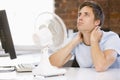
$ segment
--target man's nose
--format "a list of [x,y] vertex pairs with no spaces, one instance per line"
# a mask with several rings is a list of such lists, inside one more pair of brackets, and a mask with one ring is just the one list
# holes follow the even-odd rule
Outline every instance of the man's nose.
[[78,15],[78,20],[82,20],[83,18],[83,16],[81,14],[79,17]]

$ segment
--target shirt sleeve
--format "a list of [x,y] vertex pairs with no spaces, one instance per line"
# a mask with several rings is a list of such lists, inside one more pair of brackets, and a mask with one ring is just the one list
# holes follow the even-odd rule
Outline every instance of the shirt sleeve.
[[104,44],[104,50],[110,49],[114,49],[120,56],[120,40],[119,36],[115,33],[111,34],[113,35],[108,36],[106,42]]

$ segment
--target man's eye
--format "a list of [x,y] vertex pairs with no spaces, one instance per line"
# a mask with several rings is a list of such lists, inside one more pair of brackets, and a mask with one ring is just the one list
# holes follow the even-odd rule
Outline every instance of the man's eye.
[[78,17],[81,16],[81,13],[78,13]]
[[90,14],[86,13],[85,12],[85,16],[88,16]]

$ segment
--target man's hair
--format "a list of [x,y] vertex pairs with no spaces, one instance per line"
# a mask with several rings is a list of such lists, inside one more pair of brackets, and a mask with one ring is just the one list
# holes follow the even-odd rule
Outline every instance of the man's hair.
[[80,11],[83,7],[87,6],[92,8],[93,9],[94,17],[95,15],[95,20],[100,20],[100,22],[99,26],[102,26],[104,22],[104,14],[102,9],[100,5],[97,3],[93,1],[87,1],[83,2],[80,6],[79,9]]

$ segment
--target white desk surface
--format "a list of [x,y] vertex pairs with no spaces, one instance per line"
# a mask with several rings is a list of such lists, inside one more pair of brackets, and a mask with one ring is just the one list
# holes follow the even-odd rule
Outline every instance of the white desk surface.
[[25,73],[17,73],[17,78],[15,79],[20,80],[120,80],[120,69],[108,69],[107,71],[103,72],[96,72],[94,69],[90,68],[66,68],[67,72],[64,76],[51,77],[47,78],[41,79],[39,76],[35,78],[35,76],[34,78],[31,72]]
[[[67,73],[63,76],[52,77],[43,79],[39,79],[41,78],[39,76],[34,78],[32,73],[30,72],[23,73],[19,73],[15,72],[6,74],[4,73],[5,74],[0,74],[0,76],[3,75],[6,77],[8,76],[9,77],[12,79],[9,79],[7,78],[7,80],[120,80],[120,69],[108,69],[107,71],[103,72],[96,72],[95,69],[91,68],[72,68],[68,67],[67,69],[67,67],[65,68],[67,71]],[[13,63],[16,64],[24,61],[25,62],[29,62],[33,61],[38,62],[40,59],[40,55],[33,55],[35,56],[31,55],[33,56],[29,55],[30,56],[26,55],[25,55],[23,59],[23,56],[17,56],[19,57],[15,60],[12,60],[12,62],[9,58],[5,57],[7,58],[1,58],[0,56],[0,64],[1,66],[3,62],[5,66],[7,64],[9,63],[13,65]],[[13,79],[10,76],[14,76],[12,77],[16,79]],[[9,61],[11,62],[8,62]]]

